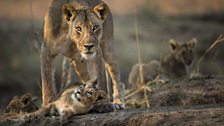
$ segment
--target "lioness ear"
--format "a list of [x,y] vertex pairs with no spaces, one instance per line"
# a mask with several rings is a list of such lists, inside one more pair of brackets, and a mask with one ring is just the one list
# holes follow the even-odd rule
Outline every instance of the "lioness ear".
[[179,46],[179,43],[172,39],[169,41],[171,48],[172,51],[176,50]]
[[96,5],[93,10],[94,10],[94,11],[100,19],[104,21],[106,18],[109,10],[108,6],[104,3],[99,3],[101,4]]
[[76,14],[76,11],[74,7],[70,4],[64,4],[62,7],[62,11],[66,20],[67,22],[68,20],[68,22],[72,20],[72,16],[73,18]]
[[194,37],[191,41],[187,42],[187,43],[190,48],[194,48],[195,44],[197,43],[197,39],[195,38]]

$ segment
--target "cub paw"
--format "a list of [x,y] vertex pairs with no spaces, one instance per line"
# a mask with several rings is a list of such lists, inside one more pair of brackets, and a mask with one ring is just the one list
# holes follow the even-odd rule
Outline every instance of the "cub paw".
[[30,122],[30,121],[35,119],[35,116],[31,114],[26,113],[26,114],[20,116],[20,119],[24,121],[25,122]]
[[92,110],[91,111],[91,112],[96,113],[105,113],[112,112],[116,110],[114,104],[110,103],[105,103],[107,104],[95,104]]

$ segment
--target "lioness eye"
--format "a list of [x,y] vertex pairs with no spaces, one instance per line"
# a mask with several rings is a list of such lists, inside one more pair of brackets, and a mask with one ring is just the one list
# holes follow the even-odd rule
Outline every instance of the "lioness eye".
[[76,31],[81,32],[82,30],[82,28],[78,26],[79,27],[75,27]]
[[98,25],[94,25],[93,27],[93,31],[95,31],[100,27]]

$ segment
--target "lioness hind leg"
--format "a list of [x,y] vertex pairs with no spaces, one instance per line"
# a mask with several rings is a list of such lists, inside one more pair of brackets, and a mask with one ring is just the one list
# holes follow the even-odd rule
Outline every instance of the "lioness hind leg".
[[60,34],[63,32],[60,32],[62,27],[62,13],[61,8],[64,3],[68,2],[68,0],[52,0],[50,4],[50,6],[45,16],[44,23],[44,41],[42,45],[41,52],[41,68],[42,88],[42,97],[43,101],[42,105],[44,106],[51,102],[55,100],[56,96],[56,92],[54,76],[55,75],[54,58],[57,55],[59,47],[63,44],[66,39],[66,33],[64,34]]
[[41,70],[42,86],[42,97],[43,103],[42,101],[42,106],[44,106],[51,102],[55,100],[56,96],[56,92],[54,76],[55,72],[54,62],[54,58],[51,56],[50,49],[45,46],[45,44],[43,44],[41,50],[41,57],[40,55],[41,61]]
[[71,84],[73,80],[73,76],[76,74],[74,74],[74,70],[71,65],[71,64],[67,58],[65,57],[63,58],[62,67],[62,74],[61,83],[60,92],[62,92],[65,88]]

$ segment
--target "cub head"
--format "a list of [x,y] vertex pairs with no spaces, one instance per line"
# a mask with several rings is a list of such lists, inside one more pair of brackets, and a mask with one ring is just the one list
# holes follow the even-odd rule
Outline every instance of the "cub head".
[[91,106],[99,99],[101,94],[103,94],[100,92],[104,92],[100,90],[96,87],[97,83],[97,80],[92,80],[90,81],[86,82],[88,83],[83,84],[80,86],[74,89],[74,91],[71,97],[72,97],[73,101],[76,102],[80,103],[83,106]]
[[195,45],[197,42],[197,41],[195,38],[193,39],[192,40],[181,44],[173,40],[170,40],[171,51],[173,55],[174,55],[176,60],[186,65],[191,65],[192,62],[194,58],[193,49]]
[[32,95],[29,93],[27,93],[22,96],[17,96],[13,97],[13,98],[9,103],[7,106],[6,111],[6,113],[13,113],[28,112],[32,112],[37,110],[38,108],[33,104],[32,99]]
[[94,56],[95,56],[98,46],[103,34],[103,23],[107,16],[109,9],[107,5],[103,3],[101,3],[92,8],[83,7],[80,9],[81,8],[76,9],[73,5],[69,4],[64,4],[62,8],[62,11],[65,19],[69,27],[68,36],[72,41],[76,43],[77,47],[81,53],[81,54],[84,58],[88,58]]

